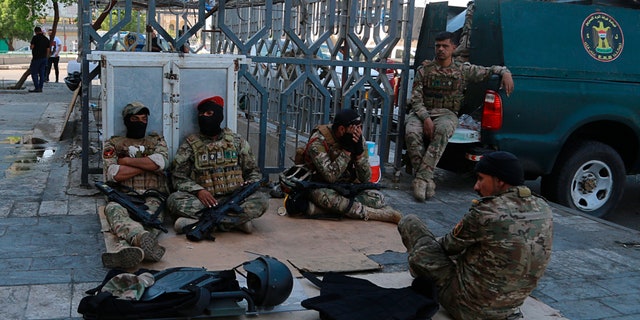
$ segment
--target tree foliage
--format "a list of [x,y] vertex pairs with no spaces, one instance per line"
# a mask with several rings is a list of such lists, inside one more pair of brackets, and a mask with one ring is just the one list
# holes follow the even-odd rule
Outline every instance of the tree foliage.
[[[145,32],[146,20],[146,13],[141,11],[134,10],[131,14],[131,19],[126,25],[122,27],[121,31]],[[114,10],[109,13],[109,17],[102,22],[100,29],[103,30],[110,30],[112,27],[114,25],[125,18],[125,10]]]
[[[13,40],[18,39],[27,41],[31,39],[34,26],[40,25],[39,20],[43,18],[48,7],[47,0],[0,0],[0,38],[5,38],[9,40],[10,47],[12,46]],[[53,0],[53,5],[69,5],[78,2],[74,0]]]

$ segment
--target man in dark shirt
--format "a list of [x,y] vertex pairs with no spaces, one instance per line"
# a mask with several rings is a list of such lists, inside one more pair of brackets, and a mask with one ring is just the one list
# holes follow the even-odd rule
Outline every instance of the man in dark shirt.
[[29,92],[42,92],[43,84],[44,82],[48,57],[50,53],[49,40],[43,33],[42,29],[39,27],[34,28],[35,35],[31,38],[30,47],[32,51],[32,58],[30,66],[30,70],[34,86],[34,90],[29,90]]

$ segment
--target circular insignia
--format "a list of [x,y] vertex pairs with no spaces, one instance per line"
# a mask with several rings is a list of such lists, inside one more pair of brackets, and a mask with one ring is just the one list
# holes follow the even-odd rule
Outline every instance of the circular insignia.
[[103,157],[107,159],[112,158],[115,156],[115,149],[112,147],[106,147],[103,152]]
[[610,62],[615,60],[622,53],[624,45],[624,38],[622,30],[617,21],[611,16],[602,12],[596,12],[587,17],[582,24],[581,33],[583,45],[588,54],[593,58],[602,62]]

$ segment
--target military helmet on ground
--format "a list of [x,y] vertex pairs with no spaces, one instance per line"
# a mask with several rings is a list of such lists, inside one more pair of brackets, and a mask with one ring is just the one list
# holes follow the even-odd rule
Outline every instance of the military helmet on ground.
[[261,256],[254,260],[243,263],[243,267],[246,272],[248,291],[256,305],[268,307],[275,306],[285,301],[291,293],[293,286],[293,277],[288,267],[276,259],[268,256]]

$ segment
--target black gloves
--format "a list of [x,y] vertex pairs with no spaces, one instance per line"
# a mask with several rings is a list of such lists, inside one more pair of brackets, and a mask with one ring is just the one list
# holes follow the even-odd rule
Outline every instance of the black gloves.
[[341,144],[344,149],[352,154],[352,156],[358,156],[364,152],[364,142],[362,136],[360,138],[358,142],[354,142],[352,136],[352,134],[345,134],[341,140]]

